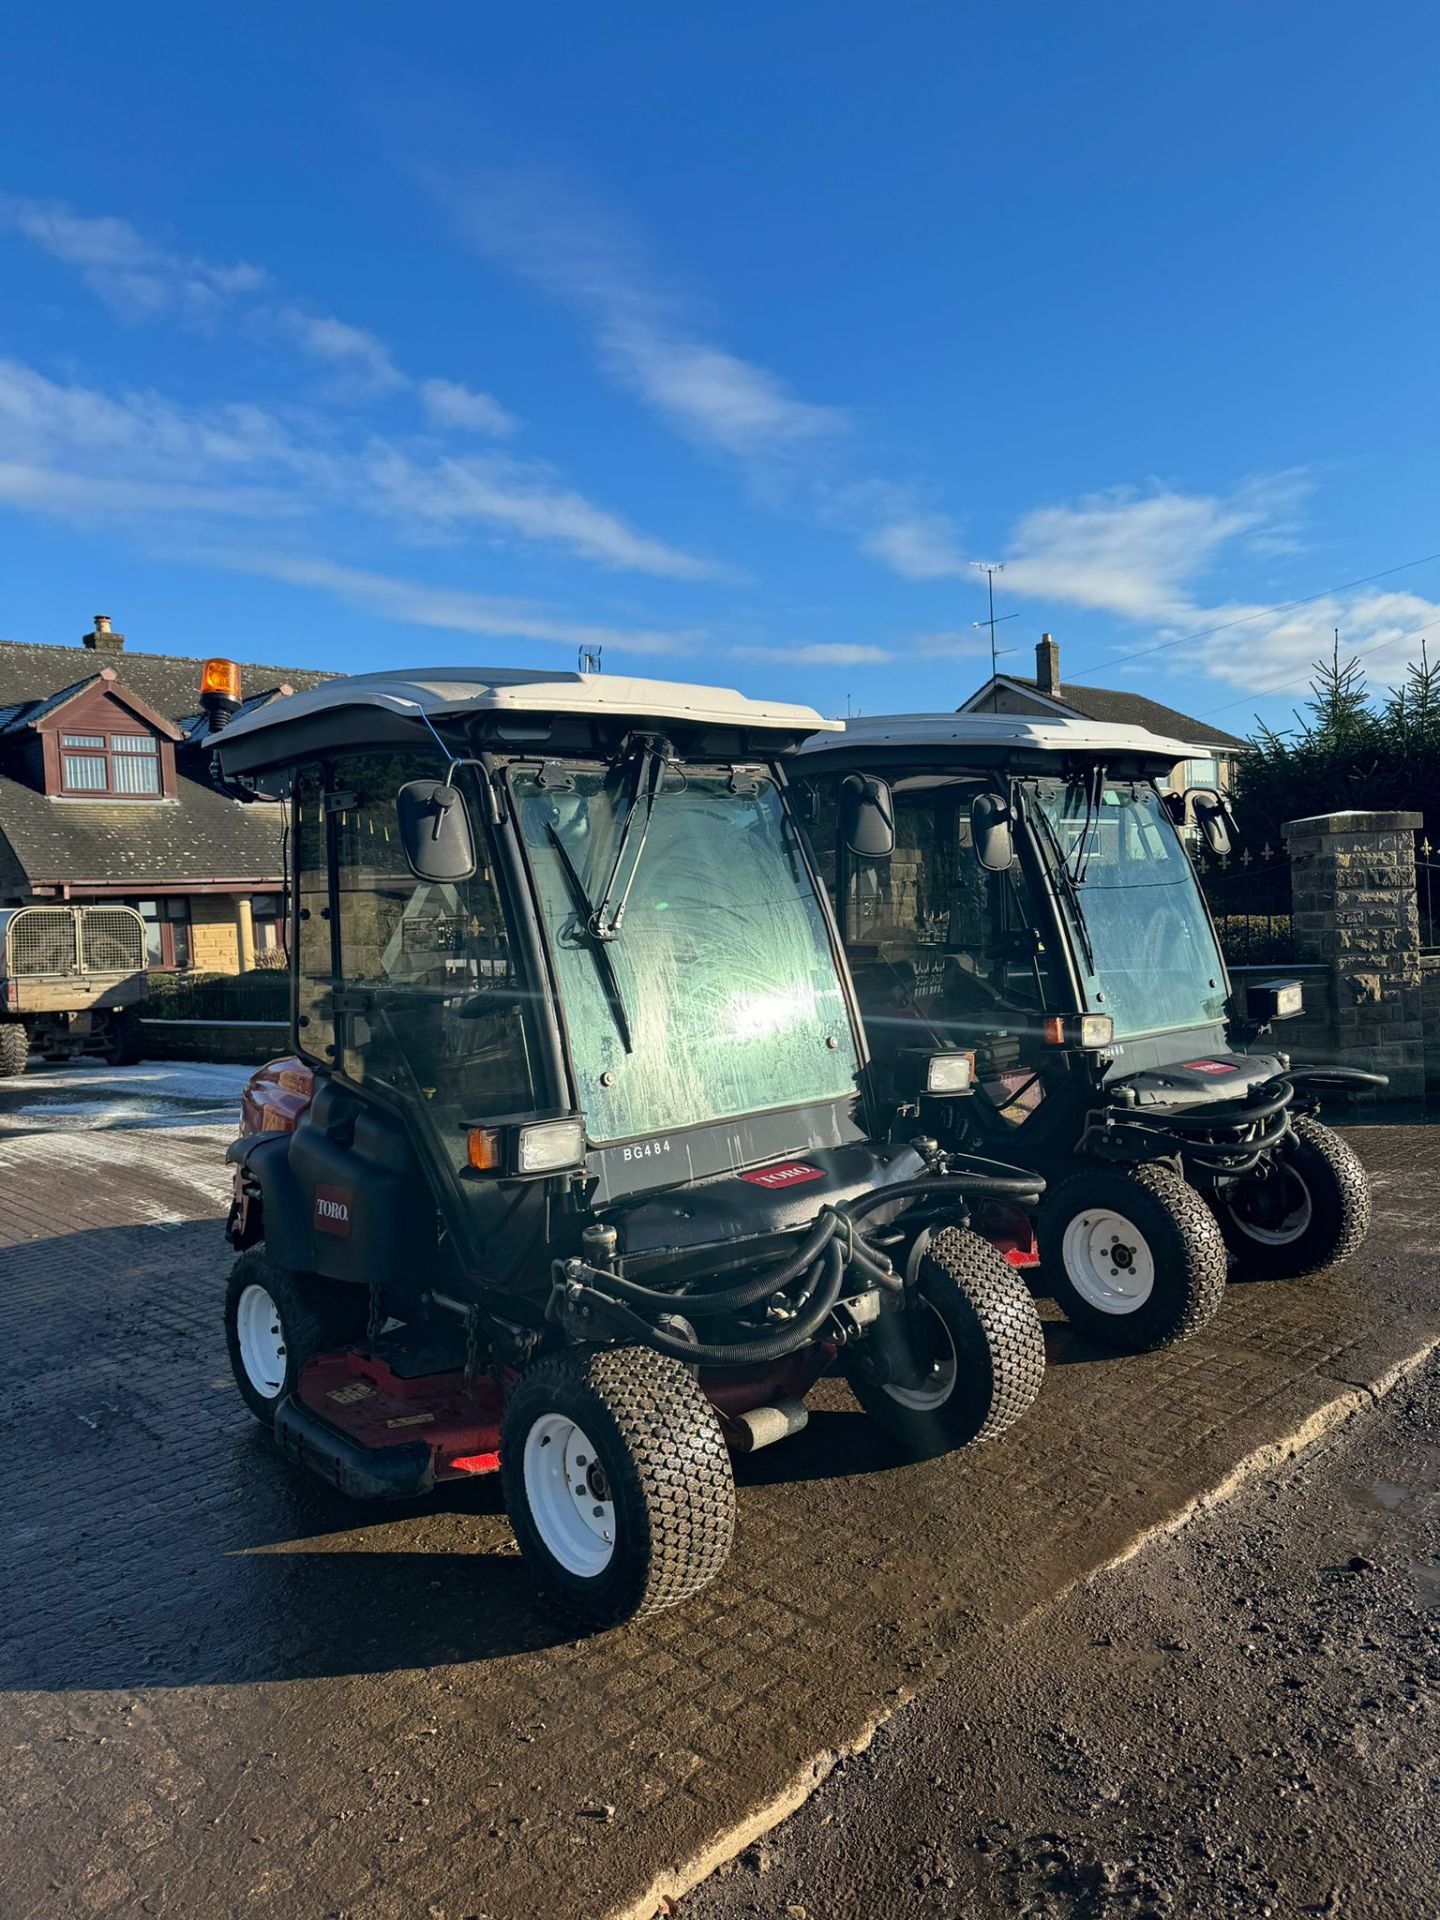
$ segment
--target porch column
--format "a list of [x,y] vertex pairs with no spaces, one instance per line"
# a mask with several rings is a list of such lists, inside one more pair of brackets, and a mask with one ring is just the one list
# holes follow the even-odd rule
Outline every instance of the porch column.
[[236,900],[235,915],[237,936],[238,970],[242,973],[254,970],[256,954],[252,906],[249,896],[241,896]]
[[1350,811],[1308,817],[1286,823],[1282,829],[1291,861],[1293,924],[1297,960],[1324,963],[1329,969],[1337,1058],[1345,1064],[1390,1075],[1389,1097],[1423,1098],[1425,1077],[1419,929],[1414,837],[1423,824],[1420,813]]

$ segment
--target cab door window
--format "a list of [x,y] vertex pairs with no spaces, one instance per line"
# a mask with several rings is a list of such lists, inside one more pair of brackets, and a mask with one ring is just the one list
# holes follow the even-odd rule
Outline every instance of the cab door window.
[[302,1052],[328,1065],[335,1059],[335,1032],[331,1003],[334,966],[333,927],[330,902],[324,769],[317,765],[303,768],[296,779],[292,831],[295,876],[292,941],[296,960],[294,993],[298,1043]]
[[903,1047],[945,1045],[976,1050],[979,1075],[1006,1111],[1017,1094],[1034,1104],[1034,1071],[1044,1060],[1039,1020],[1050,1000],[1050,965],[1024,872],[1017,863],[1005,874],[986,871],[973,856],[969,812],[975,785],[926,779],[911,786],[895,782],[896,847],[888,860],[846,859],[843,907],[845,940],[877,1062]]
[[396,822],[395,795],[403,782],[444,770],[418,763],[415,754],[376,753],[351,755],[334,763],[328,799],[338,914],[336,1021],[339,1066],[347,1079],[379,1087],[424,1116],[457,1166],[463,1161],[465,1122],[526,1111],[534,1105],[524,993],[516,976],[497,883],[474,797],[468,796],[472,825],[480,836],[480,864],[472,880],[452,885],[416,879],[405,858]]

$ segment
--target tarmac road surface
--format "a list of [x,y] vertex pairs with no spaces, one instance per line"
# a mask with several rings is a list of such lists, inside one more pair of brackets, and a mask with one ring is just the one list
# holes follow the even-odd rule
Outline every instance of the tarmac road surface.
[[679,1905],[680,1920],[737,1920],[804,1911],[809,1920],[1009,1920],[1123,1920],[1331,1915],[1350,1920],[1432,1920],[1440,1911],[1440,1364],[1436,1359],[1289,1465],[1045,1610],[975,1667],[959,1667],[882,1729],[867,1752],[838,1769],[796,1817]]
[[652,1914],[795,1807],[829,1766],[950,1669],[998,1667],[1015,1628],[1269,1447],[1277,1457],[1343,1415],[1440,1335],[1440,1133],[1417,1125],[1358,1128],[1352,1137],[1375,1175],[1378,1223],[1365,1257],[1317,1282],[1234,1287],[1212,1329],[1174,1353],[1120,1360],[1050,1326],[1050,1374],[1033,1414],[1001,1444],[925,1465],[899,1464],[838,1383],[825,1385],[805,1433],[740,1465],[740,1542],[722,1581],[677,1614],[576,1643],[538,1616],[491,1480],[409,1509],[364,1510],[282,1465],[228,1380],[220,1321],[227,1144],[241,1072],[189,1067],[35,1070],[0,1085],[0,1545],[7,1602],[0,1624],[0,1800],[8,1814],[0,1920],[156,1914],[183,1920],[344,1915],[354,1920],[590,1920]]

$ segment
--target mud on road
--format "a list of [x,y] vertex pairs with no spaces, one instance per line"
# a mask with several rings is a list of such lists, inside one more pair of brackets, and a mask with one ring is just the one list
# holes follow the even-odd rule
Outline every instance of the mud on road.
[[221,1326],[226,1087],[100,1078],[61,1088],[35,1071],[0,1087],[0,1534],[7,1607],[0,1628],[0,1792],[12,1835],[0,1880],[2,1920],[157,1914],[188,1920],[346,1915],[355,1920],[588,1920],[650,1914],[799,1803],[830,1763],[949,1670],[991,1668],[1018,1623],[1223,1480],[1241,1460],[1310,1431],[1440,1334],[1440,1130],[1379,1126],[1353,1135],[1375,1176],[1380,1217],[1365,1259],[1318,1282],[1236,1287],[1206,1334],[1171,1353],[1120,1360],[1050,1324],[1048,1380],[1033,1414],[1000,1445],[923,1465],[899,1464],[838,1382],[824,1385],[807,1431],[740,1466],[740,1542],[723,1579],[685,1610],[579,1643],[538,1616],[492,1482],[461,1488],[412,1509],[364,1510],[286,1468],[243,1409],[228,1377]]
[[734,1920],[805,1913],[809,1920],[1011,1920],[1145,1920],[1146,1916],[1201,1916],[1208,1920],[1335,1915],[1354,1920],[1433,1920],[1440,1911],[1440,1366],[1434,1359],[1375,1408],[1365,1408],[1294,1463],[1075,1592],[972,1667],[962,1664],[879,1732],[870,1749],[838,1770],[799,1815],[679,1905],[680,1920]]

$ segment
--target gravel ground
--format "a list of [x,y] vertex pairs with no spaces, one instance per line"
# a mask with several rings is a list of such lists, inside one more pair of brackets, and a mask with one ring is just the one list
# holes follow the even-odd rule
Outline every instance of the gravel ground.
[[777,1916],[779,1920],[990,1919],[1070,1920],[1314,1915],[1433,1920],[1440,1910],[1440,1370],[1435,1361],[1274,1479],[1256,1485],[1019,1628],[982,1670],[952,1676],[898,1715],[787,1824],[681,1903],[682,1920]]

